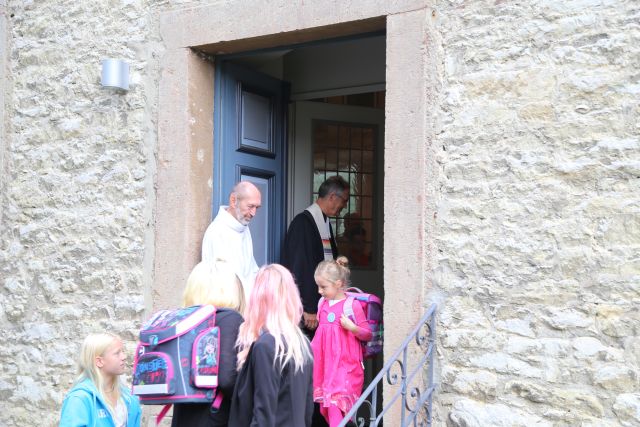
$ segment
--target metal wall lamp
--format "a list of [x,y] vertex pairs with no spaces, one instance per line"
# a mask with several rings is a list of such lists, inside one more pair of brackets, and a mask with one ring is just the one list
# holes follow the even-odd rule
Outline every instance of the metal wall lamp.
[[105,59],[100,62],[102,62],[101,85],[104,87],[117,88],[125,91],[129,91],[129,64],[122,60],[114,59]]

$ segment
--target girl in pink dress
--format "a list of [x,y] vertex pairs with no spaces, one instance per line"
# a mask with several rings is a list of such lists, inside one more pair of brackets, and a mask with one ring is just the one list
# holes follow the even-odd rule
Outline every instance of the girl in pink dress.
[[361,341],[371,340],[371,334],[364,313],[359,303],[352,303],[354,319],[350,319],[344,312],[344,307],[347,297],[345,290],[349,283],[350,272],[347,257],[340,257],[335,261],[323,261],[316,268],[314,277],[322,297],[318,306],[318,317],[319,325],[311,344],[314,357],[313,383],[314,387],[314,401],[319,403],[320,411],[331,427],[337,426],[359,397],[362,391],[364,376],[363,356]]

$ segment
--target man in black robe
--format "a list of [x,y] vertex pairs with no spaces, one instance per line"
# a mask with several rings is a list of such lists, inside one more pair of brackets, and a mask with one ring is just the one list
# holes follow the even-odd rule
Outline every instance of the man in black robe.
[[319,187],[317,200],[292,220],[286,236],[283,251],[282,264],[291,271],[299,288],[303,306],[303,330],[311,341],[318,325],[317,312],[317,307],[320,296],[318,292],[318,287],[314,279],[314,272],[320,261],[338,258],[337,247],[328,217],[338,216],[342,209],[348,204],[349,196],[349,185],[341,176],[333,176],[324,181]]

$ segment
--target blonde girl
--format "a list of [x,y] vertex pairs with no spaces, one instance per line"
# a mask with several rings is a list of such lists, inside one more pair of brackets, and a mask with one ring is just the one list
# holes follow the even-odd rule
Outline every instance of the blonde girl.
[[217,392],[221,392],[223,396],[222,404],[217,411],[212,411],[210,403],[187,403],[174,405],[172,421],[172,427],[178,427],[182,426],[197,427],[228,426],[230,402],[232,397],[237,375],[236,367],[237,361],[237,352],[235,346],[239,328],[243,321],[241,314],[245,307],[245,296],[241,282],[228,263],[220,259],[213,262],[202,262],[195,266],[190,274],[183,294],[183,307],[208,304],[216,307],[216,325],[220,330],[219,364]]
[[239,371],[233,398],[229,425],[236,427],[255,425],[263,427],[275,426],[282,427],[293,427],[310,426],[313,411],[312,392],[312,358],[308,341],[298,326],[302,316],[302,307],[298,290],[290,272],[280,264],[264,265],[258,272],[250,298],[251,305],[247,311],[245,323],[241,326],[237,342],[238,350],[238,367]]
[[320,411],[331,427],[337,426],[361,394],[364,381],[364,370],[362,362],[362,350],[361,341],[371,340],[371,332],[367,325],[367,320],[360,304],[352,304],[354,319],[349,318],[344,312],[344,307],[347,297],[345,290],[349,284],[350,272],[347,258],[340,256],[337,260],[323,261],[316,268],[314,275],[321,298],[318,309],[318,317],[319,325],[311,345],[314,357],[314,372],[313,376],[314,392],[314,401],[320,405]]
[[183,293],[183,307],[198,305],[210,304],[222,308],[229,308],[239,313],[243,313],[245,308],[245,297],[242,284],[238,277],[234,272],[231,265],[224,260],[218,259],[213,262],[201,262],[194,267],[187,280],[187,284]]
[[86,337],[82,345],[78,362],[78,371],[79,375],[73,387],[64,399],[59,427],[78,427],[82,426],[101,427],[140,427],[141,410],[137,397],[131,395],[128,388],[121,382],[120,377],[126,369],[126,359],[122,340],[116,335],[109,333],[96,333]]

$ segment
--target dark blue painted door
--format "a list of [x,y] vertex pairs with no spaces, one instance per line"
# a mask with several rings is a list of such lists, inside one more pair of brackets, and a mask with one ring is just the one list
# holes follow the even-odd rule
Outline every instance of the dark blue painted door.
[[285,124],[288,87],[283,81],[226,61],[217,64],[216,71],[214,134],[214,152],[213,215],[217,214],[219,206],[227,204],[229,192],[237,181],[246,180],[253,182],[262,192],[262,206],[250,224],[256,262],[261,265],[279,260],[281,243],[285,232],[286,179],[285,174]]

